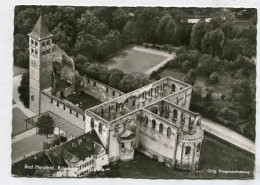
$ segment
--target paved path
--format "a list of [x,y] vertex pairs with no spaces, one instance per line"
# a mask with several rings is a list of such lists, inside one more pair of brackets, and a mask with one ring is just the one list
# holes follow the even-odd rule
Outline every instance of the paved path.
[[202,118],[201,122],[204,130],[220,138],[236,146],[254,154],[255,154],[255,143],[250,140],[247,138],[235,132],[210,120],[205,118]]
[[176,57],[176,54],[175,53],[169,54],[165,52],[160,51],[151,49],[148,49],[140,47],[135,46],[134,48],[133,46],[133,49],[139,51],[152,54],[159,55],[166,57],[167,57],[167,58],[158,64],[146,71],[145,74],[150,75],[153,71],[157,71],[158,69],[162,67],[170,60],[171,60]]
[[20,100],[19,97],[18,88],[20,84],[22,76],[23,75],[18,75],[14,77],[13,78],[13,99],[14,99],[16,103],[13,106],[13,108],[17,107],[21,109],[21,110],[27,117],[31,117],[36,115],[35,113],[28,109],[24,107],[24,106]]
[[12,143],[14,143],[22,140],[26,138],[36,134],[36,128],[34,127],[35,128],[31,128],[31,129],[19,134],[12,137]]

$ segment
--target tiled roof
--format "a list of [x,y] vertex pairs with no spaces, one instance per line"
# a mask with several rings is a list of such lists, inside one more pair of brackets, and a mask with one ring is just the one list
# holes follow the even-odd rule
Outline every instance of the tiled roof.
[[78,162],[79,160],[83,160],[88,157],[90,157],[95,154],[99,152],[102,147],[104,148],[98,136],[95,131],[91,131],[78,137],[71,140],[63,144],[56,147],[50,149],[46,151],[46,155],[48,156],[50,160],[53,165],[66,166],[65,159],[69,162]]
[[43,18],[41,17],[43,16],[40,16],[37,22],[34,27],[33,31],[30,33],[28,35],[33,38],[38,40],[42,40],[53,36],[49,31]]

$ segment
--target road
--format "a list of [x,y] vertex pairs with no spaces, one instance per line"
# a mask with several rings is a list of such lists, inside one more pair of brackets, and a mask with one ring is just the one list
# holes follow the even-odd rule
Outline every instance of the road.
[[254,154],[255,154],[255,143],[253,142],[247,138],[241,135],[236,132],[231,130],[212,121],[208,119],[204,118],[202,118],[201,121],[203,129],[208,132],[230,143],[236,146]]

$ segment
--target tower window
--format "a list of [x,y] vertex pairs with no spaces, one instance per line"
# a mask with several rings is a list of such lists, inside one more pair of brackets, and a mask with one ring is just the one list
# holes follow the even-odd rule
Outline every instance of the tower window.
[[188,154],[190,154],[191,147],[190,146],[186,146],[185,152],[186,156]]
[[83,121],[85,121],[85,117],[86,118],[83,114]]
[[47,46],[50,45],[50,40],[47,40],[46,42]]
[[131,142],[131,146],[132,148],[134,144],[132,140]]
[[47,49],[46,52],[46,54],[49,54],[50,53],[50,49]]
[[34,53],[34,49],[32,47],[31,52],[33,55]]
[[115,91],[113,91],[112,95],[115,96]]
[[43,41],[42,44],[43,48],[45,45],[45,41]]
[[42,55],[45,55],[45,50],[43,50],[42,53]]
[[38,42],[36,40],[35,42],[35,46],[38,46]]
[[94,80],[93,86],[96,87],[96,82]]
[[57,100],[57,105],[59,108],[59,102]]
[[31,101],[34,101],[34,96],[32,95],[31,97]]
[[34,44],[34,40],[31,39],[31,44],[33,45]]
[[78,112],[76,112],[76,117],[78,117]]
[[121,148],[125,148],[125,144],[123,143],[121,143]]
[[38,55],[38,50],[35,50],[35,54]]

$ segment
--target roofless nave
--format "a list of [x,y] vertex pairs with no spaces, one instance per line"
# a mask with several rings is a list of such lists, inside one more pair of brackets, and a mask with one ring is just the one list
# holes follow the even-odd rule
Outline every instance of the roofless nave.
[[[103,145],[108,156],[109,162],[120,160],[124,161],[133,159],[135,149],[140,151],[149,156],[158,159],[158,161],[163,162],[168,166],[180,169],[194,170],[199,167],[200,153],[203,137],[203,131],[200,122],[200,115],[192,112],[188,110],[190,105],[192,87],[189,85],[170,77],[166,77],[134,91],[126,94],[90,78],[81,76],[75,70],[74,60],[52,42],[53,35],[49,32],[41,16],[29,36],[30,62],[30,109],[39,115],[48,112],[61,118],[68,124],[74,125],[70,128],[82,130],[85,134],[94,130],[97,134]],[[76,81],[80,81],[78,85],[77,89],[97,98],[103,103],[89,109],[84,110],[65,99],[75,92]],[[76,139],[80,134],[76,135],[69,131],[68,126],[64,129],[62,123],[56,126],[60,130],[66,130],[67,137]]]

